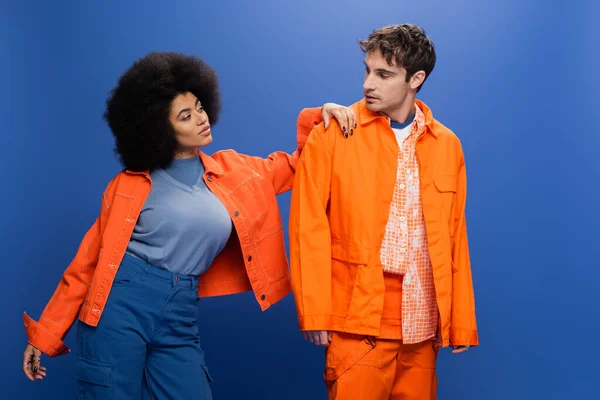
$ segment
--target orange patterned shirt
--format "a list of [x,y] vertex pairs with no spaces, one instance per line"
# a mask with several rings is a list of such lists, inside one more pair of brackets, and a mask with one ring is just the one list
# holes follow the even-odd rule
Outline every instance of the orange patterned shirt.
[[403,275],[402,306],[402,341],[407,344],[418,343],[436,336],[438,321],[438,314],[433,273],[429,256],[426,232],[420,194],[419,167],[415,147],[417,139],[424,132],[425,120],[423,112],[415,105],[416,110],[411,133],[399,144],[398,167],[394,192],[380,254],[381,261],[385,272]]

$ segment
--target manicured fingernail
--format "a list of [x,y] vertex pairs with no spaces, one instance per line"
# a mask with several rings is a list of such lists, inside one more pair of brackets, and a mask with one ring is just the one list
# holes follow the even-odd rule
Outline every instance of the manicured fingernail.
[[350,130],[350,135],[353,135],[353,129]]
[[355,122],[354,127],[355,129],[357,126]]
[[346,128],[347,127],[343,126],[343,131],[346,132]]
[[344,135],[345,138],[348,138],[348,133],[345,132]]
[[34,373],[38,371],[38,367],[36,365],[35,367],[34,365],[33,370]]

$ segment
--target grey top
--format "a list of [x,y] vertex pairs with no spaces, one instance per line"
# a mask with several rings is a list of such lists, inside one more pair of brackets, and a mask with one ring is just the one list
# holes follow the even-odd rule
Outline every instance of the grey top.
[[127,248],[127,253],[139,258],[152,265],[163,268],[175,273],[198,276],[207,270],[214,259],[224,247],[230,236],[232,228],[232,221],[226,209],[219,199],[209,189],[203,180],[204,167],[199,157],[183,159],[175,159],[168,168],[154,170],[150,175],[152,182],[152,189],[143,207]]

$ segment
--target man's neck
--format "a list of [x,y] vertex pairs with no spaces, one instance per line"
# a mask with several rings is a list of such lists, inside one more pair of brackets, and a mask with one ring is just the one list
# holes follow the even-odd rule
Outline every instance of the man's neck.
[[387,113],[386,116],[395,122],[402,123],[406,122],[408,118],[416,112],[415,107],[415,103],[414,98],[407,98],[405,102],[399,107],[391,112]]

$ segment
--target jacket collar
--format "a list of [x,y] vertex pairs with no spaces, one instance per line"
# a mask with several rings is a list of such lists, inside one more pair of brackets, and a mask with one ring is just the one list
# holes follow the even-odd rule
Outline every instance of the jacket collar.
[[[358,120],[361,125],[365,125],[370,123],[376,120],[378,120],[387,125],[389,125],[389,119],[385,116],[379,113],[375,113],[367,109],[364,97],[363,99],[358,102]],[[418,109],[422,112],[424,119],[424,124],[427,132],[428,132],[437,138],[438,133],[433,128],[434,120],[433,115],[429,107],[423,102],[419,100],[415,100],[415,104]]]
[[[206,173],[211,173],[215,175],[223,175],[223,170],[220,164],[210,156],[203,152],[198,149],[198,154],[203,164]],[[126,169],[125,172],[129,174],[136,175],[142,175],[149,179],[150,179],[150,170],[140,171],[134,171]]]

